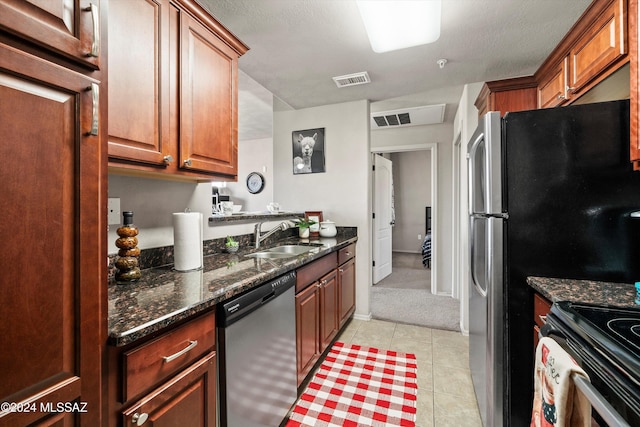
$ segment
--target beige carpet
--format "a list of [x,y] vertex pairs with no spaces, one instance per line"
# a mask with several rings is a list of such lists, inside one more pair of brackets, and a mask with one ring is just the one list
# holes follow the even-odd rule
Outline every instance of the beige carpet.
[[372,317],[376,319],[423,326],[432,328],[459,331],[460,314],[459,309],[459,300],[449,297],[431,294],[430,270],[423,268],[420,254],[393,253],[392,259],[393,273],[372,287],[371,296],[371,303]]

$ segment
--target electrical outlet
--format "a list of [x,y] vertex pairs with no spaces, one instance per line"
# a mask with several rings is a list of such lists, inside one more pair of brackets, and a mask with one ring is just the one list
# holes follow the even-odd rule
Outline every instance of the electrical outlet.
[[418,240],[422,240],[422,235],[420,234],[418,234]]
[[108,198],[108,225],[118,224],[122,223],[120,218],[121,214],[120,209],[120,198]]

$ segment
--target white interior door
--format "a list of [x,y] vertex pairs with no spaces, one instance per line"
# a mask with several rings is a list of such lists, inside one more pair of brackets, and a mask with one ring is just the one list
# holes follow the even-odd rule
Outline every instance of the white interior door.
[[385,158],[379,155],[374,155],[374,198],[373,239],[373,284],[377,283],[392,272],[392,228],[393,224],[392,211],[392,161]]

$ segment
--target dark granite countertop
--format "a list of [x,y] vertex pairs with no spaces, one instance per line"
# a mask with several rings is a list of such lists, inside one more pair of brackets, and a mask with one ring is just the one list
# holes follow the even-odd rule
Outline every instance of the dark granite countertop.
[[640,306],[634,303],[635,295],[635,286],[631,284],[568,279],[537,277],[528,277],[527,282],[530,286],[552,302],[563,301],[568,301],[599,305],[607,305],[619,307],[634,308],[639,308]]
[[[177,272],[170,266],[146,269],[142,271],[141,281],[127,285],[120,285],[110,282],[108,288],[108,329],[109,345],[124,346],[173,324],[212,308],[217,304],[231,297],[265,282],[357,241],[357,232],[355,226],[340,231],[335,238],[321,238],[311,242],[323,244],[313,246],[312,250],[305,254],[290,258],[270,259],[246,257],[248,253],[258,251],[253,248],[242,249],[235,254],[219,253],[204,257],[204,269],[192,272]],[[284,244],[298,244],[300,239],[290,237],[260,248],[260,250]]]

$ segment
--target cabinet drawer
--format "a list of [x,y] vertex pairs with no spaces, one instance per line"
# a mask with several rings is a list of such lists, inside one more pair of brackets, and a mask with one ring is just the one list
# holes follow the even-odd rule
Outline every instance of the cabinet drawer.
[[333,252],[297,270],[296,293],[302,290],[310,284],[337,267],[338,263],[338,252]]
[[356,245],[357,244],[353,243],[344,248],[340,249],[338,253],[338,264],[341,265],[350,259],[354,257],[355,257],[355,253]]
[[551,308],[551,303],[545,298],[539,294],[535,293],[534,296],[534,323],[540,327],[544,325],[546,316],[549,312]]
[[210,313],[186,324],[130,351],[123,353],[123,387],[124,401],[131,399],[140,393],[157,384],[191,363],[204,354],[215,348],[215,314]]

